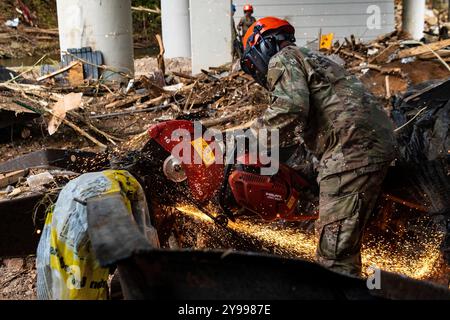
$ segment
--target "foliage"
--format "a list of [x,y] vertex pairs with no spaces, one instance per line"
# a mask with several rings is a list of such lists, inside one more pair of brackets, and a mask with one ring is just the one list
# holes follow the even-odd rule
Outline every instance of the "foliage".
[[[161,32],[161,17],[157,14],[151,14],[140,12],[133,12],[133,25],[136,35],[142,40],[146,40],[150,42],[154,42],[154,35]],[[56,0],[22,0],[36,16],[39,27],[46,28],[57,28]],[[5,19],[9,19],[14,18],[9,15],[18,15],[15,11],[15,0],[1,0],[0,8],[2,11]],[[141,6],[153,9],[156,7],[161,8],[160,0],[132,0],[132,5],[137,7]]]
[[[155,37],[157,33],[161,34],[161,16],[157,14],[150,14],[142,12],[133,12],[133,27],[135,31],[135,35],[137,33],[140,41],[154,44],[156,42]],[[161,8],[160,0],[132,0],[132,5],[137,7],[141,6],[153,9],[156,7]]]

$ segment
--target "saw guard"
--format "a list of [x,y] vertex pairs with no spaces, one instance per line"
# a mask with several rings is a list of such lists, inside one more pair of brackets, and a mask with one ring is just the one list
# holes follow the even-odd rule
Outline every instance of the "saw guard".
[[[186,174],[187,182],[193,197],[199,202],[203,202],[211,199],[215,193],[220,187],[223,181],[224,169],[224,165],[216,160],[214,137],[210,140],[206,140],[202,137],[196,140],[194,136],[194,123],[186,120],[174,120],[160,123],[153,126],[148,130],[148,135],[164,149],[182,162],[182,166]],[[183,137],[174,140],[172,136],[174,130],[185,129],[190,135],[190,140],[184,143],[189,143],[178,155],[171,152],[183,142]],[[201,157],[201,164],[194,162],[195,157]],[[183,154],[184,150],[189,150],[190,153],[188,158]],[[190,163],[183,162],[183,158],[190,159]],[[203,127],[202,133],[205,131]],[[204,154],[200,154],[202,150]]]

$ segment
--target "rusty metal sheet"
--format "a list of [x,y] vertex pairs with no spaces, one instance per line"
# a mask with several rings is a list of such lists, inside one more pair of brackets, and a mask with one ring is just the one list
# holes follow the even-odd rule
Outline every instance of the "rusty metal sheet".
[[14,124],[19,123],[23,123],[28,122],[41,116],[39,114],[28,111],[24,112],[20,106],[15,107],[9,106],[8,107],[4,105],[5,106],[0,106],[0,129],[9,127]]
[[122,289],[125,299],[204,299],[208,300],[225,299],[229,300],[258,299],[300,299],[304,300],[327,299],[376,299],[368,293],[363,280],[344,276],[330,271],[316,264],[301,260],[285,259],[279,257],[253,253],[222,251],[158,251],[154,250],[144,254],[140,254],[119,263],[118,267]]
[[398,300],[431,299],[450,300],[450,292],[447,288],[385,272],[380,275],[381,290],[369,290],[365,280],[351,277],[333,272],[313,263],[297,259],[287,259],[276,256],[252,253],[221,251],[187,251],[153,250],[143,254],[139,254],[120,262],[118,267],[122,289],[125,299],[198,299],[213,300],[218,299],[237,300],[250,299],[265,300],[291,299],[300,300],[359,300],[392,299]]
[[105,168],[109,165],[108,155],[104,153],[97,154],[97,153],[74,150],[48,149],[37,151],[13,159],[0,164],[0,172],[8,172],[31,168],[63,168],[70,171],[81,173],[101,170]]
[[36,253],[36,249],[39,241],[40,235],[37,230],[42,230],[45,216],[45,207],[36,207],[45,195],[38,193],[27,196],[15,199],[0,201],[0,257],[22,256]]

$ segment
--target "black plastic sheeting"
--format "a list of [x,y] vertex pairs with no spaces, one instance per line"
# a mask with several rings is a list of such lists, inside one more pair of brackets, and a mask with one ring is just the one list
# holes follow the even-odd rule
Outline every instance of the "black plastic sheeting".
[[399,129],[396,133],[399,147],[396,165],[396,171],[401,177],[403,185],[408,187],[407,191],[412,199],[418,203],[426,205],[430,209],[429,212],[447,233],[447,237],[443,244],[443,251],[446,258],[450,263],[450,196],[449,161],[450,139],[449,135],[450,117],[450,79],[446,81],[432,81],[410,88],[404,96],[395,100],[393,105],[392,118]]
[[5,82],[17,76],[18,75],[15,71],[5,68],[5,67],[0,65],[0,82]]
[[84,63],[83,68],[84,78],[87,79],[98,80],[100,77],[100,72],[98,66],[103,65],[103,54],[99,51],[93,51],[91,47],[84,47],[79,49],[72,48],[66,51],[72,55],[67,54],[63,56],[62,61],[62,67],[68,66],[72,62],[79,58],[83,60],[92,63],[90,64]]

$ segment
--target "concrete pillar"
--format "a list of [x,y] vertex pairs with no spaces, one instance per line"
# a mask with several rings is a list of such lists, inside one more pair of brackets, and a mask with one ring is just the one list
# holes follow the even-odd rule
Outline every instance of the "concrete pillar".
[[[133,76],[134,72],[133,35],[131,7],[131,0],[57,0],[58,23],[59,27],[61,52],[71,48],[92,47],[92,49],[101,51],[103,55],[104,64]],[[105,73],[103,76],[109,80],[115,80],[119,81],[123,80],[121,76],[115,73]]]
[[161,0],[161,11],[162,35],[165,48],[165,58],[186,57],[191,57],[191,44],[190,23],[189,0]]
[[412,39],[419,40],[423,37],[424,28],[425,10],[425,0],[403,0],[403,31],[411,35]]
[[192,67],[193,74],[201,72],[201,69],[206,69],[209,67],[216,67],[228,63],[232,61],[231,42],[231,0],[190,0],[191,28]]
[[447,22],[450,22],[450,0],[447,0],[448,4],[447,2],[448,10]]

